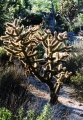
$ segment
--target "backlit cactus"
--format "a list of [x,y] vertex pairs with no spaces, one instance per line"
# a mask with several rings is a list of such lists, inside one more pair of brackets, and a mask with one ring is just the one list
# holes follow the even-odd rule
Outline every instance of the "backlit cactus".
[[[65,62],[67,57],[69,56],[68,51],[70,51],[71,47],[72,46],[66,46],[67,34],[66,32],[60,33],[59,32],[58,36],[56,32],[52,35],[50,30],[43,30],[41,29],[41,25],[32,27],[31,26],[27,29],[26,29],[22,26],[20,27],[16,18],[13,23],[7,23],[6,26],[7,26],[6,29],[5,36],[1,36],[1,40],[2,39],[4,44],[4,48],[6,49],[8,55],[10,55],[10,61],[14,59],[12,58],[17,58],[21,60],[25,67],[27,72],[27,69],[29,69],[29,72],[42,82],[44,82],[50,89],[51,100],[50,102],[54,105],[57,100],[57,96],[61,86],[64,79],[69,77],[71,73],[71,72],[66,71],[66,67],[63,67],[63,62]],[[43,48],[46,51],[41,59],[38,59],[38,49],[37,49],[41,44]]]

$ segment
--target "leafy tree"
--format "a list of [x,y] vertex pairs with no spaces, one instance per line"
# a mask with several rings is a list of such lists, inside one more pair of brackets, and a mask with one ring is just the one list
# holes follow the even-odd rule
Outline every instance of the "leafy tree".
[[38,0],[33,0],[31,1],[29,0],[32,6],[32,10],[30,11],[35,12],[42,11],[46,12],[50,12],[53,4],[54,8],[54,10],[58,11],[58,10],[60,7],[60,0],[56,1],[58,0],[40,0],[36,1]]
[[26,16],[27,13],[29,9],[30,5],[28,1],[29,0],[9,0],[7,5],[7,9],[9,14],[10,21],[13,20],[15,19],[13,18],[19,18],[19,15],[22,19],[22,17]]
[[59,11],[61,15],[64,19],[64,20],[69,27],[70,32],[72,29],[72,25],[73,25],[75,21],[74,22],[76,15],[77,17],[78,11],[78,7],[77,2],[76,2],[73,0],[67,0],[69,1],[65,0],[62,0],[61,2],[61,6],[59,10]]
[[37,0],[39,1],[35,0],[30,0],[32,1],[29,0],[32,6],[31,12],[34,13],[42,11],[45,12],[43,11],[48,12],[50,12],[51,5],[51,1],[47,0]]
[[[60,12],[62,16],[66,18],[66,20],[72,21],[77,14],[78,10],[78,7],[76,2],[73,1],[75,0],[71,0],[65,1],[67,0],[62,0],[61,3]],[[67,18],[68,18],[68,19],[67,20]]]

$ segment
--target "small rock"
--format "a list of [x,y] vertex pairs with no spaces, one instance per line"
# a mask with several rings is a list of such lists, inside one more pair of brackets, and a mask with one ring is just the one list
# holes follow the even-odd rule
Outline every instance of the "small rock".
[[83,117],[83,114],[80,114],[81,117]]
[[74,103],[72,101],[68,101],[70,103]]
[[83,106],[83,104],[80,103],[79,106]]

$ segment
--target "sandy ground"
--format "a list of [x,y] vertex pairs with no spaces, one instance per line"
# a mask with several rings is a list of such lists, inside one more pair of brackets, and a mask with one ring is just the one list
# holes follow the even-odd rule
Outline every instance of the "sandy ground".
[[[55,105],[51,106],[53,109],[52,116],[51,120],[83,120],[83,103],[82,103],[78,101],[74,98],[70,97],[70,94],[75,92],[74,89],[68,86],[63,86],[63,88],[61,88],[58,98],[58,103]],[[31,109],[35,109],[37,113],[38,112],[40,113],[46,103],[49,103],[50,97],[50,93],[48,87],[43,83],[42,83],[34,78],[33,77],[29,77],[29,78],[28,82],[31,88],[31,92],[34,94],[34,98],[33,96],[32,99],[30,103],[26,103],[25,108],[26,106],[26,110]]]

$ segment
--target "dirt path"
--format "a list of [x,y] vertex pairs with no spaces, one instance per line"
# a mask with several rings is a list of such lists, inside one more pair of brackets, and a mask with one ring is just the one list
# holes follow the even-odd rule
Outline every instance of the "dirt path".
[[[52,118],[51,120],[83,120],[83,103],[81,103],[77,101],[76,100],[75,98],[71,98],[70,95],[71,93],[75,92],[73,88],[72,90],[72,88],[67,86],[63,86],[63,88],[61,88],[58,98],[58,103],[55,105],[50,107],[54,108],[53,109]],[[44,84],[36,80],[33,79],[35,78],[30,77],[29,81],[28,81],[32,89],[31,88],[32,93],[36,96],[35,97],[34,96],[32,100],[32,104],[30,103],[29,105],[29,102],[27,106],[29,106],[28,109],[34,109],[39,112],[41,112],[41,109],[42,111],[44,105],[49,102],[50,98],[50,93],[48,87]]]

